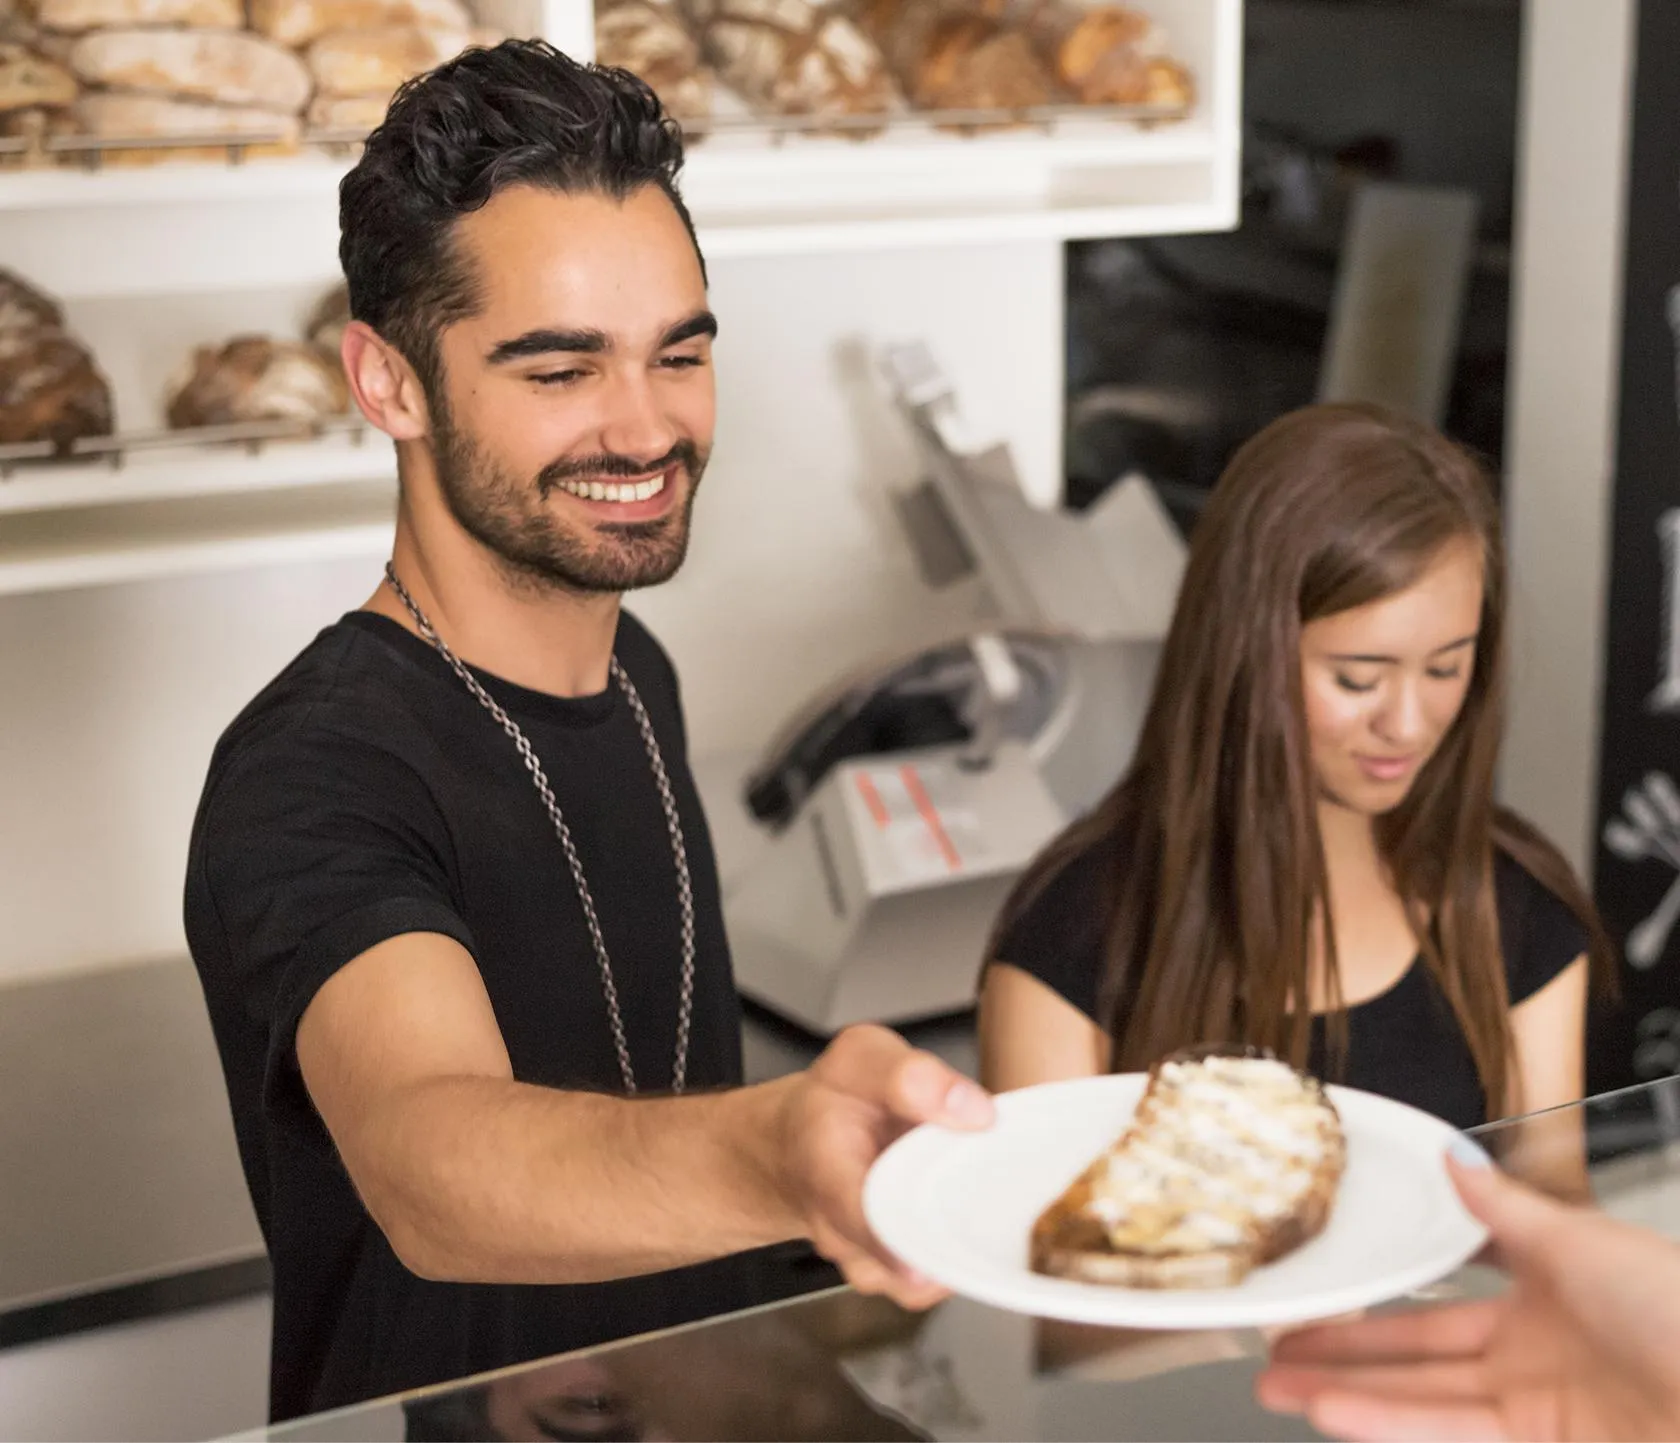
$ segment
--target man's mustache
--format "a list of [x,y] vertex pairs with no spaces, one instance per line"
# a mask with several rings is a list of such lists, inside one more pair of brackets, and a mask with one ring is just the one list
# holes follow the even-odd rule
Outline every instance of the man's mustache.
[[692,480],[699,475],[701,459],[697,445],[689,440],[678,441],[663,457],[647,460],[614,453],[602,453],[592,456],[565,458],[549,464],[538,475],[536,482],[541,497],[545,499],[563,482],[581,476],[593,478],[620,477],[645,477],[680,464]]

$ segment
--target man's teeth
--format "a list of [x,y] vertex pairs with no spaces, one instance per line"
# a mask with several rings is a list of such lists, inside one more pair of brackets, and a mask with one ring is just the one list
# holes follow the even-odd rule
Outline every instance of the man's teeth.
[[564,480],[559,483],[560,489],[583,499],[624,503],[647,500],[663,491],[666,483],[666,476],[662,473],[657,477],[637,483],[610,483]]

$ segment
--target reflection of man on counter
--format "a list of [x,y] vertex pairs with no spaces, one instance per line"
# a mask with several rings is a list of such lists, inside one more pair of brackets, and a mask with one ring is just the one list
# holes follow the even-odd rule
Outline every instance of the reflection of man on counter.
[[739,1023],[706,824],[688,771],[676,677],[658,643],[618,605],[620,592],[666,580],[679,566],[713,431],[712,318],[693,228],[673,186],[681,144],[648,89],[624,74],[581,67],[535,42],[465,54],[403,91],[341,190],[342,252],[354,318],[341,349],[359,408],[397,443],[402,499],[389,579],[364,607],[325,630],[232,725],[215,753],[192,840],[186,918],[227,1074],[243,1162],[275,1268],[272,1413],[281,1418],[690,1320],[808,1287],[774,1244],[808,1237],[856,1283],[919,1304],[935,1294],[878,1255],[858,1207],[863,1172],[887,1140],[916,1119],[984,1126],[991,1107],[973,1086],[876,1028],[842,1035],[806,1074],[742,1089]]

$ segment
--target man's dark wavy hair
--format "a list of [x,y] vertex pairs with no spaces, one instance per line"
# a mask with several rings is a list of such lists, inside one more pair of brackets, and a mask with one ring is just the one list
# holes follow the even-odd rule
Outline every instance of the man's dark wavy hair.
[[351,315],[374,329],[412,364],[431,395],[439,377],[439,336],[443,327],[472,315],[480,303],[476,277],[454,244],[454,223],[510,185],[527,184],[570,194],[597,193],[621,200],[650,184],[666,193],[693,239],[693,223],[675,185],[684,157],[680,128],[646,84],[626,70],[578,63],[541,40],[509,40],[491,48],[472,49],[404,85],[340,188],[340,259],[348,284]]

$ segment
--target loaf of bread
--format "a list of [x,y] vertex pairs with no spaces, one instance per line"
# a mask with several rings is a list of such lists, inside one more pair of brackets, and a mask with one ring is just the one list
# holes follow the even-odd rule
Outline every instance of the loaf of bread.
[[84,91],[69,111],[76,131],[96,137],[150,138],[190,137],[222,134],[272,138],[282,145],[295,143],[299,129],[296,113],[127,93]]
[[935,110],[994,109],[1016,110],[1046,105],[1060,98],[1057,83],[1025,28],[1005,23],[967,0],[861,0],[856,12],[862,28],[879,46],[900,86],[917,108]]
[[95,29],[164,26],[222,29],[236,29],[244,23],[240,0],[35,0],[35,15],[40,25],[47,30],[68,34],[78,34]]
[[1188,1053],[1166,1060],[1153,1070],[1130,1129],[1037,1220],[1030,1243],[1031,1267],[1041,1273],[1127,1288],[1215,1288],[1235,1285],[1256,1267],[1282,1257],[1319,1234],[1330,1217],[1345,1165],[1346,1145],[1337,1111],[1317,1082],[1270,1056]]
[[675,5],[657,0],[618,0],[609,4],[597,3],[595,28],[596,58],[600,64],[627,69],[647,83],[657,94],[669,112],[680,121],[698,120],[711,114],[713,98],[713,76],[702,60],[699,46]]
[[334,96],[390,96],[406,79],[430,70],[464,50],[473,39],[469,31],[432,29],[413,25],[395,25],[345,30],[328,33],[314,42],[307,51],[308,67],[319,93]]
[[235,337],[222,346],[200,346],[169,387],[166,413],[169,426],[183,428],[267,420],[309,423],[343,412],[349,400],[341,367],[328,361],[311,345],[254,335]]
[[0,335],[10,336],[20,332],[63,329],[63,315],[61,307],[50,297],[11,272],[0,270]]
[[[702,53],[722,78],[751,104],[781,115],[880,115],[898,106],[902,100],[878,46],[840,9],[806,0],[689,0],[689,9],[701,41]],[[865,131],[848,129],[847,133],[862,135]]]
[[1166,31],[1142,11],[1123,5],[1100,5],[1088,8],[1061,0],[1030,0],[1030,11],[1025,18],[1029,30],[1051,61],[1061,83],[1083,104],[1189,107],[1195,95],[1190,71],[1170,56]]
[[340,345],[344,331],[351,319],[347,286],[339,285],[330,291],[318,302],[305,323],[305,334],[307,341],[336,366],[340,364]]
[[310,130],[352,132],[365,135],[382,123],[389,107],[393,92],[377,95],[343,96],[319,94],[312,99],[306,113],[306,123]]
[[50,298],[11,273],[0,271],[0,444],[49,441],[62,451],[80,437],[110,434],[114,425],[110,389],[88,350],[63,329],[61,308]]
[[0,111],[22,110],[37,107],[63,107],[73,102],[80,90],[75,77],[64,67],[18,44],[0,42]]
[[472,17],[460,0],[249,0],[249,22],[254,30],[285,46],[302,47],[330,32],[406,25],[462,33],[472,28]]
[[222,105],[295,113],[303,108],[312,90],[309,71],[295,53],[250,32],[201,29],[170,30],[114,29],[91,32],[78,41],[70,53],[70,69],[85,83],[136,93],[194,99]]

